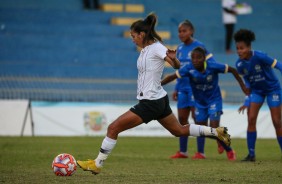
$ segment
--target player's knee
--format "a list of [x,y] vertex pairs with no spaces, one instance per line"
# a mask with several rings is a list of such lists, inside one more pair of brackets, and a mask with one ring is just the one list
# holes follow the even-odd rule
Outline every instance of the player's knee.
[[249,117],[248,120],[248,126],[254,127],[256,124],[256,117]]
[[280,119],[276,119],[278,120],[273,120],[273,124],[275,129],[277,130],[282,129],[282,123]]
[[113,123],[109,125],[107,129],[107,134],[112,135],[118,135],[120,132],[119,127],[117,126]]
[[187,116],[179,115],[179,117],[178,118],[181,125],[185,125],[188,124],[188,117]]

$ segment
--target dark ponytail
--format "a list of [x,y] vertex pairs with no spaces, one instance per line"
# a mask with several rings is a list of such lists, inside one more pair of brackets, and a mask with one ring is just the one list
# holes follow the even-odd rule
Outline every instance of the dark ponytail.
[[195,30],[194,26],[191,21],[190,21],[186,19],[185,21],[184,19],[184,21],[180,23],[180,26],[183,26],[181,25],[185,26],[186,26],[191,29],[193,33],[192,36],[193,38],[195,31]]
[[157,22],[157,17],[154,13],[150,13],[144,20],[139,20],[133,23],[130,28],[133,31],[138,33],[139,35],[142,31],[143,32],[145,33],[145,37],[143,41],[143,43],[149,42],[151,40],[157,40],[161,42],[162,42],[162,38],[159,36],[155,30],[155,26]]

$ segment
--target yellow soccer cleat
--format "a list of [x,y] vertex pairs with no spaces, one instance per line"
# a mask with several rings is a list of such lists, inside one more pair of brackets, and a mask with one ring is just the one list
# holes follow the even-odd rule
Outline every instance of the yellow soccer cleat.
[[87,161],[79,161],[78,159],[77,164],[77,165],[85,171],[89,171],[96,175],[97,173],[98,175],[101,171],[101,169],[96,166],[95,160],[88,159]]
[[216,130],[218,135],[217,138],[222,141],[228,146],[230,146],[231,142],[231,140],[230,135],[226,132],[228,131],[227,127],[220,127],[216,128]]

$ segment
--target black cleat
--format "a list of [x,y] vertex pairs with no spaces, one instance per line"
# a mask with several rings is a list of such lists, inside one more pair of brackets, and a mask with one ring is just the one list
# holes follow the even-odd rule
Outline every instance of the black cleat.
[[240,161],[244,162],[255,162],[256,161],[255,156],[246,155],[248,156],[246,157]]

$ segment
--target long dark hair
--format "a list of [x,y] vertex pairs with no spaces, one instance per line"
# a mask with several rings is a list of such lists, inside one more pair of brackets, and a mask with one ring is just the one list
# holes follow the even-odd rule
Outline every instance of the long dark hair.
[[143,41],[143,45],[151,40],[157,40],[161,42],[162,42],[162,38],[157,34],[155,30],[155,26],[157,21],[157,17],[154,13],[150,13],[144,20],[138,20],[133,23],[132,24],[130,28],[133,31],[139,34],[142,32],[146,33]]

